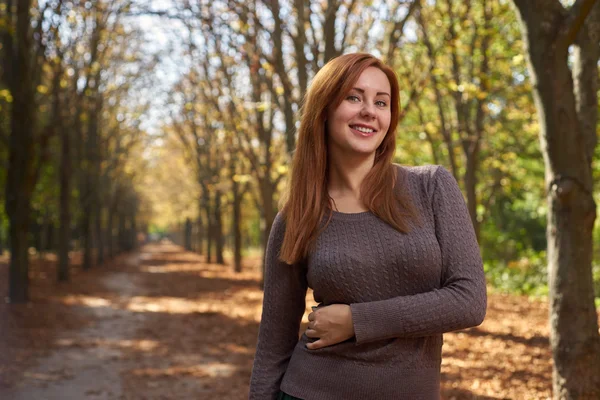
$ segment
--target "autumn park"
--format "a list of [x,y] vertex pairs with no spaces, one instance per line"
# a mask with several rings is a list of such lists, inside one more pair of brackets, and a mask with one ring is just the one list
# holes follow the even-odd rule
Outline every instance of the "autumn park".
[[[600,0],[0,0],[0,400],[247,399],[263,308],[265,252],[290,174],[304,98],[316,73],[329,61],[349,52],[370,53],[395,70],[400,86],[400,107],[394,162],[403,165],[443,165],[459,184],[480,250],[487,287],[487,312],[481,325],[444,334],[441,370],[441,399],[600,399],[600,225],[596,219],[600,188],[600,149],[597,145],[600,44]],[[307,329],[312,306],[318,305],[309,286],[299,336]]]

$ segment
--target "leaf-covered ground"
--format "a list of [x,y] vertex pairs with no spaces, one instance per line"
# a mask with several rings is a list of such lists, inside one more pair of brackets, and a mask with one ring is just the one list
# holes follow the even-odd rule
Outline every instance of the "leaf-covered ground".
[[[26,305],[0,304],[0,399],[29,400],[36,399],[246,399],[263,295],[258,288],[259,260],[247,260],[242,274],[234,274],[231,267],[204,263],[202,257],[168,243],[146,245],[139,252],[123,255],[107,264],[82,273],[76,262],[72,269],[72,281],[62,284],[55,283],[55,262],[50,255],[41,260],[34,256],[31,271],[31,303]],[[516,296],[490,295],[487,318],[480,327],[445,335],[443,371],[443,395],[445,399],[545,399],[551,396],[551,362],[548,339],[547,303]],[[7,259],[0,259],[0,299],[7,295]],[[313,303],[310,292],[307,297],[307,310]]]

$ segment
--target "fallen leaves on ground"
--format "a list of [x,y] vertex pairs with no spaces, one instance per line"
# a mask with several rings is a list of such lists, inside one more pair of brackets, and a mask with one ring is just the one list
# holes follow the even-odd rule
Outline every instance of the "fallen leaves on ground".
[[[261,311],[262,293],[259,289],[260,259],[246,259],[242,273],[235,274],[231,265],[206,264],[203,257],[167,243],[147,245],[134,255],[124,255],[82,273],[78,255],[73,255],[72,278],[69,283],[55,284],[56,261],[49,257],[31,260],[31,303],[24,305],[0,303],[0,390],[35,385],[87,385],[85,380],[72,381],[74,376],[94,363],[108,363],[119,373],[121,394],[114,388],[105,388],[101,376],[80,391],[88,398],[97,398],[98,394],[114,393],[114,399],[246,399]],[[550,399],[552,366],[548,338],[547,302],[517,296],[490,294],[486,321],[479,327],[445,335],[442,369],[444,399]],[[66,354],[64,363],[54,366],[39,367],[46,355],[62,351]],[[7,282],[7,261],[0,258],[0,282]],[[312,294],[307,293],[307,313],[313,303]],[[5,287],[0,287],[0,299],[6,296]],[[85,354],[85,360],[77,360],[77,354]]]

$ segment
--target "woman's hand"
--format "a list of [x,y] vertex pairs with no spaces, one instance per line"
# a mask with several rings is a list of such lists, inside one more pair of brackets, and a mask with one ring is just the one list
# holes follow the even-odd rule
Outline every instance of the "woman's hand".
[[318,308],[308,315],[309,324],[305,333],[309,338],[318,339],[314,342],[306,344],[308,349],[313,350],[340,343],[351,338],[355,335],[354,330],[350,306],[345,304],[335,304]]

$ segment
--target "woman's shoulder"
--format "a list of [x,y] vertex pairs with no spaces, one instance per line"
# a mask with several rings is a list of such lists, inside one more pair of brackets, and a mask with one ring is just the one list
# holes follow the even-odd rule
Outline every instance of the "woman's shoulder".
[[407,188],[413,192],[413,196],[420,196],[423,201],[430,203],[437,186],[441,185],[445,186],[452,181],[454,185],[457,185],[452,175],[444,166],[438,165],[427,165],[413,166],[394,164],[397,169],[397,186],[400,188]]
[[392,164],[398,169],[408,174],[419,175],[417,176],[429,175],[429,176],[435,173],[438,168],[444,168],[440,165],[430,164],[418,165],[418,166],[398,164],[397,163]]
[[439,170],[444,168],[443,166],[430,164],[415,166],[408,165],[404,165],[393,163],[397,171],[397,176],[398,180],[408,179],[410,181],[414,181],[418,182],[427,186],[432,182],[434,177]]

